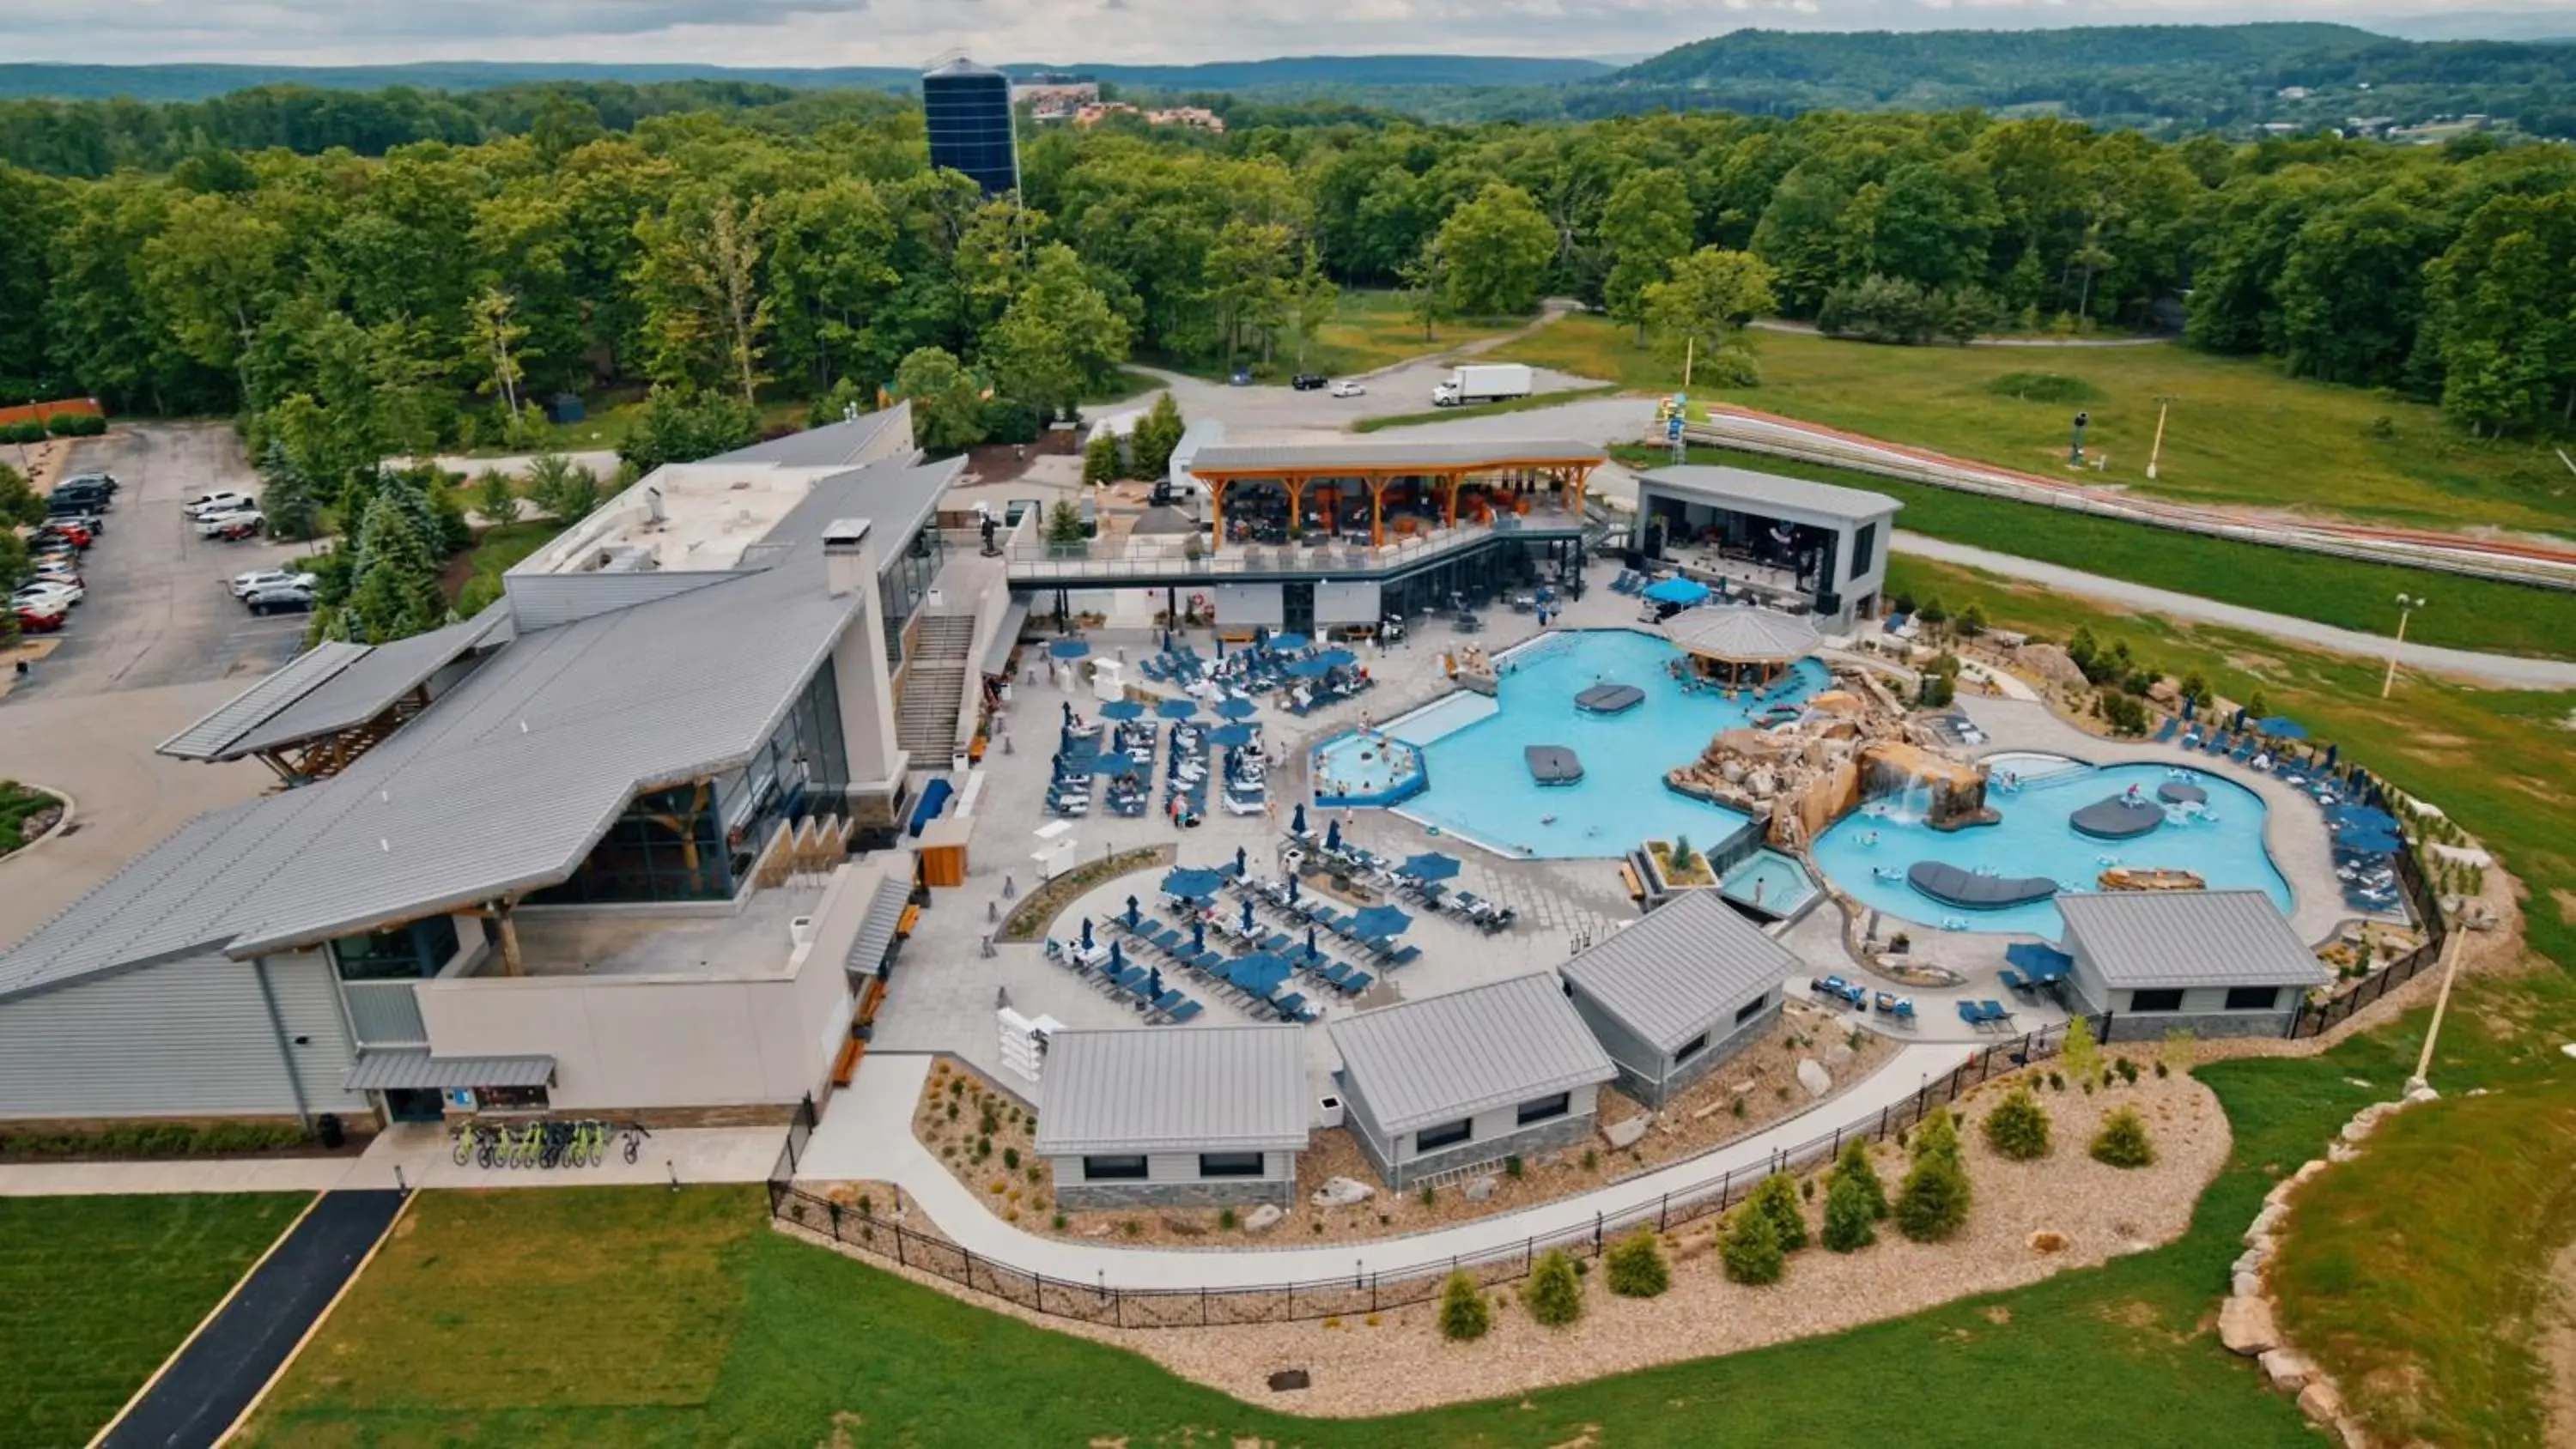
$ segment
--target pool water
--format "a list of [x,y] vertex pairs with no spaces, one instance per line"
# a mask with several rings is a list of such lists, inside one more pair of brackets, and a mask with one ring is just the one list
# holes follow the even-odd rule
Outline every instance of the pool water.
[[2262,889],[2287,913],[2293,896],[2263,845],[2265,805],[2251,790],[2214,775],[2186,770],[2188,781],[2209,793],[2205,813],[2168,810],[2168,823],[2142,838],[2117,843],[2082,836],[2067,823],[2071,812],[2135,787],[2148,798],[2173,776],[2165,765],[2141,764],[2067,770],[1989,791],[1988,802],[2003,817],[1998,825],[1937,832],[1886,801],[1874,802],[1830,827],[1815,844],[1816,863],[1835,884],[1869,907],[1918,925],[1935,926],[1956,917],[1970,930],[2027,933],[2056,938],[2062,934],[2062,918],[2051,900],[1999,910],[1963,910],[1923,896],[1902,879],[1907,868],[1920,861],[1936,860],[2005,877],[2041,876],[2058,881],[2062,890],[2093,892],[2100,871],[2112,865],[2188,869],[2201,875],[2211,889]]
[[1805,870],[1796,860],[1769,849],[1758,850],[1730,870],[1720,883],[1722,894],[1779,917],[1792,916],[1819,892]]
[[[1672,792],[1663,782],[1666,771],[1696,759],[1720,730],[1743,726],[1770,702],[1730,702],[1714,690],[1689,693],[1666,670],[1680,652],[1659,638],[1628,629],[1553,633],[1502,657],[1497,700],[1453,695],[1384,727],[1388,734],[1422,742],[1430,788],[1398,807],[1402,815],[1505,854],[1562,859],[1620,856],[1648,838],[1690,837],[1696,846],[1713,845],[1748,822],[1747,815]],[[1576,754],[1585,776],[1569,785],[1539,786],[1531,776],[1522,751],[1539,744],[1565,746]],[[1645,691],[1646,702],[1619,715],[1594,715],[1575,708],[1574,695],[1597,683],[1626,683]],[[1797,664],[1798,683],[1781,698],[1797,701],[1825,687],[1829,676],[1821,663],[1808,659]]]
[[1423,780],[1422,751],[1413,744],[1370,731],[1351,730],[1315,748],[1316,798],[1320,806],[1389,805],[1419,792]]

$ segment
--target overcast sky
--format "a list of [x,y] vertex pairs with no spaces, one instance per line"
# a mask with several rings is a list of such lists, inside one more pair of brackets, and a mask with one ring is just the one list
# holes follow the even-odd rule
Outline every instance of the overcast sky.
[[2353,20],[2542,8],[2512,0],[105,0],[0,0],[0,61],[382,63],[442,59],[680,62],[775,66],[912,65],[954,47],[991,61],[1179,62],[1325,53],[1427,52],[1583,56],[1647,53],[1735,28],[1906,29],[2276,19]]

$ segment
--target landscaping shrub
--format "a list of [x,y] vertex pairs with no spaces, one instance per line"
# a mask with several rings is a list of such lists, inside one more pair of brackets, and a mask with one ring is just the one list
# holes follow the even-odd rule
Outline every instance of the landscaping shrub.
[[2122,1107],[2107,1117],[2090,1144],[2090,1155],[2097,1160],[2119,1168],[2136,1168],[2150,1165],[2154,1160],[2154,1151],[2143,1122],[2133,1107]]
[[1532,1318],[1540,1324],[1553,1327],[1568,1325],[1578,1320],[1583,1313],[1582,1286],[1573,1262],[1560,1250],[1551,1250],[1539,1258],[1522,1296]]
[[2080,1083],[2091,1082],[2101,1071],[2101,1056],[2088,1018],[2080,1014],[2070,1018],[2061,1048],[2066,1074]]
[[91,1157],[150,1158],[205,1156],[277,1150],[304,1145],[310,1139],[299,1126],[280,1123],[223,1123],[204,1125],[177,1123],[135,1123],[89,1131],[0,1134],[0,1159]]
[[1960,1156],[1955,1125],[1945,1108],[1927,1117],[1913,1140],[1914,1163],[1900,1187],[1893,1214],[1900,1230],[1910,1239],[1927,1242],[1948,1239],[1964,1223],[1972,1193]]
[[1236,1211],[1231,1207],[1220,1208],[1218,1219],[1218,1225],[1221,1230],[1231,1231],[1236,1228],[1238,1221]]
[[1785,1268],[1785,1257],[1771,1216],[1748,1203],[1730,1215],[1719,1249],[1723,1269],[1729,1280],[1750,1286],[1777,1283]]
[[1890,1207],[1881,1180],[1877,1174],[1865,1141],[1856,1139],[1845,1146],[1831,1175],[1837,1181],[1846,1178],[1853,1179],[1869,1208],[1873,1221],[1883,1221],[1890,1215]]
[[1669,1269],[1656,1236],[1651,1230],[1641,1229],[1611,1247],[1605,1258],[1607,1283],[1612,1294],[1637,1298],[1651,1298],[1663,1294],[1670,1286]]
[[1451,1273],[1444,1286],[1439,1316],[1439,1325],[1442,1336],[1451,1341],[1472,1341],[1485,1335],[1490,1329],[1490,1311],[1474,1280],[1465,1271]]
[[1784,1253],[1805,1247],[1809,1240],[1795,1181],[1788,1173],[1773,1173],[1761,1182],[1747,1200],[1746,1205],[1771,1217],[1780,1248]]
[[2133,1085],[2139,1080],[2140,1072],[2135,1062],[2130,1058],[2124,1056],[2117,1059],[2115,1065],[2117,1072],[2125,1083]]
[[1873,1205],[1871,1188],[1865,1187],[1861,1179],[1839,1172],[1833,1174],[1827,1193],[1822,1235],[1823,1246],[1836,1253],[1852,1252],[1875,1242],[1875,1218],[1885,1210],[1883,1198]]
[[2048,1114],[2025,1085],[2014,1089],[1983,1120],[1983,1131],[1988,1144],[2001,1155],[2014,1161],[2029,1161],[2048,1155],[2051,1150],[2051,1124]]

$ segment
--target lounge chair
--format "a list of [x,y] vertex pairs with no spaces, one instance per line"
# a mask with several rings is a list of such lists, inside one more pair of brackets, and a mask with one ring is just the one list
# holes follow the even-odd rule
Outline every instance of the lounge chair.
[[2000,1028],[2008,1026],[2013,1014],[1999,1002],[1992,1000],[1986,1000],[1978,1003],[1986,1021]]
[[2030,993],[2037,984],[2012,968],[2006,967],[1999,972],[1999,980],[2007,989],[2016,993]]
[[1353,969],[1348,976],[1338,983],[1339,988],[1347,995],[1357,995],[1364,992],[1374,985],[1376,978],[1368,972]]
[[1185,999],[1181,1004],[1173,1009],[1165,1018],[1165,1024],[1184,1024],[1194,1019],[1203,1013],[1203,1006],[1195,999]]
[[2174,738],[2180,727],[2180,721],[2175,718],[2167,718],[2152,737],[2152,742],[2165,743]]
[[1956,1011],[1961,1021],[1974,1029],[1983,1030],[1986,1020],[1984,1013],[1976,1004],[1966,1000],[1960,1000],[1955,1003]]
[[1395,951],[1389,956],[1387,964],[1393,967],[1400,967],[1406,965],[1419,958],[1421,952],[1418,946],[1408,944]]

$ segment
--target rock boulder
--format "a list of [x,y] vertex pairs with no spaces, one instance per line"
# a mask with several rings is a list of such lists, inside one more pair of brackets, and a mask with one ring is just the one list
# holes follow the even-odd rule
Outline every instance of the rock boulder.
[[1315,1205],[1329,1207],[1354,1205],[1374,1196],[1375,1189],[1364,1183],[1345,1177],[1336,1176],[1326,1179],[1309,1198]]
[[[1490,1200],[1498,1189],[1500,1181],[1494,1175],[1488,1174],[1469,1180],[1462,1191],[1466,1201],[1481,1203]],[[1644,1118],[1634,1119],[1642,1122]]]
[[1831,1076],[1824,1066],[1812,1058],[1800,1058],[1796,1068],[1796,1075],[1801,1086],[1814,1098],[1821,1098],[1832,1090],[1833,1084]]
[[2293,1349],[2277,1348],[2261,1354],[2258,1362],[2270,1385],[2275,1391],[2292,1395],[2300,1393],[2317,1375],[2317,1366],[2306,1355]]
[[2232,1296],[2223,1302],[2219,1320],[2219,1330],[2223,1345],[2231,1351],[2249,1357],[2257,1356],[2279,1346],[2279,1335],[2269,1303],[2260,1297]]
[[1287,1214],[1278,1204],[1263,1204],[1253,1209],[1242,1223],[1246,1233],[1257,1234],[1265,1232],[1280,1222]]
[[1623,1149],[1634,1146],[1646,1134],[1650,1119],[1642,1115],[1613,1123],[1606,1124],[1600,1129],[1604,1138],[1613,1149]]

